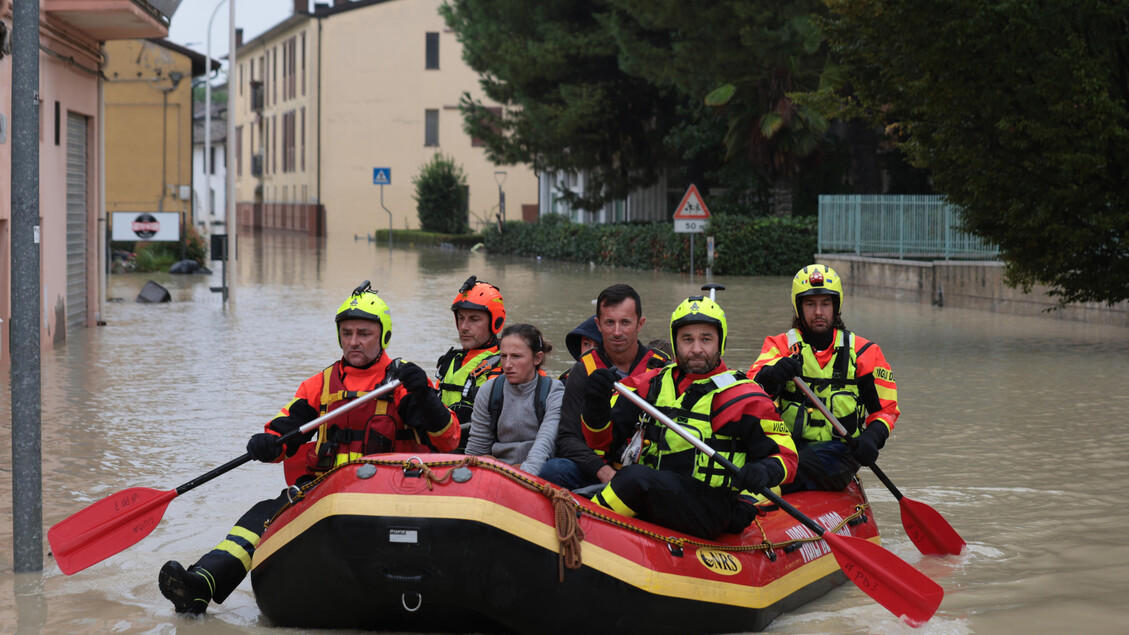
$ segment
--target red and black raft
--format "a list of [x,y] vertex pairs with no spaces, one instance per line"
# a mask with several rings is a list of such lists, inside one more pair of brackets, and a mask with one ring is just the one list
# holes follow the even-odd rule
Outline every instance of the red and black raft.
[[[382,631],[559,633],[571,635],[596,629],[619,633],[726,633],[762,630],[778,615],[813,600],[847,579],[825,544],[789,515],[772,506],[740,535],[726,535],[717,541],[705,541],[649,523],[623,517],[507,465],[488,458],[438,454],[419,456],[393,454],[373,456],[339,467],[306,487],[272,520],[255,553],[251,576],[258,607],[275,625],[288,627],[373,629]],[[807,492],[786,496],[790,503],[831,531],[879,543],[878,530],[861,487],[855,482],[843,492]]]

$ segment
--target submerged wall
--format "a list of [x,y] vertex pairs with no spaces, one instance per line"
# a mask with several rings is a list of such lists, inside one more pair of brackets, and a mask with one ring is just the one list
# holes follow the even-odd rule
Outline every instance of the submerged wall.
[[1118,326],[1129,327],[1129,301],[1109,306],[1103,303],[1072,304],[1059,309],[1056,299],[1047,294],[1048,287],[1035,287],[1029,294],[1003,284],[1003,263],[998,261],[918,261],[876,258],[838,254],[816,254],[816,261],[831,267],[844,276],[849,292],[880,298],[936,304],[947,307],[963,308]]

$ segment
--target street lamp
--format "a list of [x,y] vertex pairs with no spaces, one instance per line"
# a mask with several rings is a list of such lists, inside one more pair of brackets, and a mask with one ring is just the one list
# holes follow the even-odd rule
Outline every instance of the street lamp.
[[502,230],[502,226],[506,219],[505,204],[505,197],[503,187],[508,172],[499,170],[494,172],[494,179],[498,185],[499,201],[498,219],[500,233]]
[[[215,168],[211,164],[211,67],[212,58],[211,53],[211,37],[213,22],[220,8],[228,0],[220,0],[215,7],[209,19],[206,41],[205,98],[205,121],[203,161],[205,190],[205,217],[210,221],[214,212],[212,208],[212,190],[211,175]],[[232,117],[234,113],[228,113],[228,117]],[[228,90],[232,90],[229,85]],[[228,143],[232,143],[229,138]]]

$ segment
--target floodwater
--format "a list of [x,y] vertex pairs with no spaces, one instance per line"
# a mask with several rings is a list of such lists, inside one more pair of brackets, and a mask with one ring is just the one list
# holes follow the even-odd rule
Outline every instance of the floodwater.
[[[863,474],[887,548],[941,583],[947,595],[934,619],[917,631],[903,625],[850,583],[774,622],[769,630],[780,633],[1109,633],[1129,630],[1128,482],[1129,330],[866,299],[848,294],[844,313],[848,327],[881,344],[897,375],[903,414],[880,464],[905,495],[938,509],[970,544],[964,556],[921,557],[903,533],[896,501],[867,471]],[[110,279],[104,326],[73,334],[65,346],[43,354],[43,530],[112,492],[136,486],[170,490],[243,453],[245,441],[289,399],[298,383],[338,357],[333,324],[334,310],[363,279],[370,279],[393,310],[391,353],[433,369],[434,360],[456,341],[448,303],[471,272],[503,288],[510,322],[534,322],[558,348],[548,364],[556,372],[570,365],[563,334],[594,312],[594,296],[611,282],[629,282],[643,295],[644,339],[666,337],[670,310],[704,281],[682,276],[441,250],[396,248],[349,240],[330,242],[267,234],[242,236],[233,301],[225,308],[207,276],[117,275]],[[279,467],[252,463],[175,498],[152,535],[123,552],[72,576],[63,575],[45,550],[43,573],[12,574],[11,496],[0,496],[0,633],[277,633],[258,611],[247,579],[223,606],[213,606],[202,620],[177,616],[156,587],[157,570],[169,558],[189,563],[216,544],[243,510],[282,487]],[[790,321],[787,278],[718,278],[731,331],[726,359],[732,367],[748,368],[765,335],[785,330]],[[0,491],[11,491],[10,392],[6,380],[0,400]],[[132,301],[148,278],[169,287],[174,302],[148,306]]]

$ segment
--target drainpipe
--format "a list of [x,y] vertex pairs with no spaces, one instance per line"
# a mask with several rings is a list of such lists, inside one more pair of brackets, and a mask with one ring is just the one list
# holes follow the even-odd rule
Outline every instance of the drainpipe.
[[[98,290],[96,324],[102,326],[106,324],[104,317],[104,305],[106,296],[108,271],[108,244],[107,235],[108,231],[105,188],[106,179],[105,160],[105,145],[104,76],[100,72],[97,80],[98,98],[97,114],[98,160],[98,213],[97,234],[98,256]],[[106,59],[104,44],[101,48],[103,59]]]
[[[324,202],[321,189],[322,179],[322,132],[321,123],[323,119],[321,111],[322,105],[322,82],[323,72],[322,49],[323,35],[323,18],[317,15],[318,27],[317,92],[317,165],[317,187],[318,207],[323,210],[321,217],[322,222],[327,225],[327,220],[324,215]],[[328,234],[327,227],[319,228],[323,230],[323,236]]]

